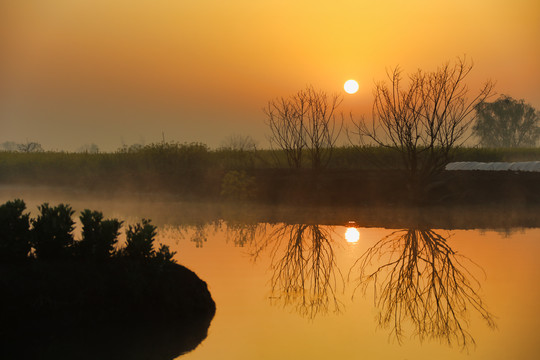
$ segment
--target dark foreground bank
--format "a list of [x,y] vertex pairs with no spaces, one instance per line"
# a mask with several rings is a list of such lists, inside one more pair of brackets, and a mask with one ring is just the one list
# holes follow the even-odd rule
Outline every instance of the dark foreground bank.
[[38,206],[39,214],[31,219],[23,200],[15,199],[0,205],[0,359],[172,359],[195,348],[206,336],[207,330],[215,312],[215,305],[205,283],[189,270],[176,263],[168,247],[162,244],[158,250],[154,249],[156,227],[147,219],[126,228],[126,243],[118,247],[118,238],[123,221],[116,219],[104,219],[101,212],[86,209],[79,214],[82,227],[80,240],[74,238],[75,222],[72,217],[75,212],[68,204],[51,206],[47,203]]
[[173,263],[142,263],[126,259],[115,259],[104,263],[94,263],[75,261],[56,263],[34,260],[18,263],[0,263],[0,286],[2,293],[0,300],[1,319],[0,328],[0,359],[172,359],[195,348],[207,335],[207,331],[216,309],[206,284],[187,268]]

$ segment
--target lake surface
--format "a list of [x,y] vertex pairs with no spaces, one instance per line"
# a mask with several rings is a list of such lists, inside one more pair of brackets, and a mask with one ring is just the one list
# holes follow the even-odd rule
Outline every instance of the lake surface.
[[[35,216],[37,204],[67,202],[78,211],[88,208],[103,211],[105,216],[123,219],[129,224],[150,217],[159,227],[157,241],[169,245],[179,263],[191,269],[208,284],[217,309],[206,339],[193,351],[180,357],[184,359],[499,359],[532,359],[539,355],[538,329],[540,324],[540,228],[510,228],[494,230],[499,224],[492,224],[492,229],[433,229],[418,225],[407,227],[364,226],[360,218],[352,216],[340,222],[332,221],[299,222],[275,221],[275,213],[269,212],[268,221],[250,220],[251,208],[236,207],[232,213],[240,216],[224,216],[213,204],[197,205],[168,201],[151,202],[146,198],[138,201],[106,197],[98,198],[81,194],[37,191],[28,189],[0,189],[1,202],[18,197],[23,198]],[[355,242],[345,236],[347,228],[355,228],[360,236]],[[307,220],[311,214],[299,209]]]

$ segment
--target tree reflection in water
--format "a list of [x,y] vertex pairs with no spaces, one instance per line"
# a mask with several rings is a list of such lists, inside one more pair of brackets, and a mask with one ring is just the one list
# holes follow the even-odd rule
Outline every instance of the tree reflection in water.
[[[468,331],[468,312],[472,310],[480,315],[491,329],[496,327],[493,316],[488,310],[477,291],[480,287],[478,280],[464,265],[464,261],[477,266],[469,259],[452,250],[444,237],[431,230],[406,229],[394,232],[379,241],[359,258],[350,271],[358,271],[358,284],[365,292],[368,285],[373,282],[375,293],[375,301],[380,310],[378,317],[379,327],[391,329],[391,333],[401,344],[404,334],[404,323],[411,321],[415,334],[420,340],[433,339],[466,349],[475,343],[474,339]],[[374,271],[370,265],[375,264]]]
[[271,255],[271,297],[276,303],[280,303],[285,307],[292,307],[301,315],[311,319],[320,314],[328,313],[329,311],[340,312],[343,304],[337,299],[337,290],[339,285],[344,283],[343,277],[337,266],[332,241],[330,234],[331,228],[317,225],[299,224],[277,226],[268,236],[258,238],[259,242],[254,244],[252,255],[255,261],[267,248]]
[[253,243],[257,237],[265,236],[266,229],[266,225],[259,223],[247,223],[236,221],[226,221],[226,238],[227,242],[232,241],[235,246],[242,247]]

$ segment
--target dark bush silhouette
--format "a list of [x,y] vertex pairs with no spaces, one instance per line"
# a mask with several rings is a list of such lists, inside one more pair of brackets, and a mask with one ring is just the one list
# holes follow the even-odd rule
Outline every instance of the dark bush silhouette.
[[[46,203],[38,207],[40,215],[31,221],[28,214],[23,214],[26,207],[22,200],[13,200],[0,206],[0,290],[0,359],[69,359],[73,358],[88,359],[103,358],[128,359],[172,359],[195,348],[206,337],[208,328],[215,312],[215,306],[205,282],[189,269],[175,263],[174,254],[165,244],[154,251],[156,228],[146,219],[128,228],[126,247],[116,252],[115,248],[122,223],[116,219],[104,220],[102,212],[85,210],[79,215],[83,226],[81,241],[75,241],[73,236],[74,224],[72,207],[62,204],[52,207]],[[32,245],[35,251],[35,257],[28,257]],[[82,258],[96,261],[78,261]]]
[[162,244],[161,243],[159,250],[155,253],[155,257],[158,262],[163,263],[171,263],[176,262],[172,259],[176,253],[177,252],[171,252],[169,246]]
[[156,234],[156,226],[152,225],[148,219],[143,219],[141,223],[129,226],[126,233],[127,240],[126,245],[122,252],[122,255],[132,259],[141,260],[149,259],[155,255],[155,251],[153,245],[154,238]]
[[36,219],[30,219],[28,214],[22,214],[26,207],[24,201],[16,199],[0,206],[0,260],[9,261],[15,261],[27,258],[33,246],[37,260],[53,261],[80,258],[89,260],[102,261],[114,258],[125,258],[138,261],[152,260],[158,263],[176,263],[173,259],[176,252],[171,252],[168,246],[161,244],[156,252],[154,248],[154,243],[157,227],[152,225],[150,219],[143,219],[141,223],[129,226],[126,232],[127,241],[125,247],[116,249],[120,232],[123,222],[116,219],[109,219],[103,220],[103,212],[87,210],[82,211],[80,217],[82,225],[82,240],[75,241],[73,233],[75,223],[72,218],[74,212],[69,205],[63,204],[52,207],[45,203],[38,207],[40,213]]
[[116,219],[103,220],[103,214],[98,211],[91,211],[87,209],[81,213],[80,218],[83,227],[82,232],[82,239],[77,243],[78,253],[81,257],[89,259],[102,260],[109,258],[114,254],[115,246],[118,241],[119,231],[123,222]]
[[19,199],[15,199],[0,206],[0,261],[16,261],[26,259],[31,248],[29,227],[30,225],[29,214],[22,214],[26,208],[25,202]]
[[65,259],[72,255],[74,239],[73,237],[74,223],[71,216],[75,213],[70,206],[65,204],[60,204],[55,207],[49,207],[48,203],[45,203],[38,207],[40,214],[37,218],[32,220],[33,229],[32,230],[32,237],[33,245],[37,258],[43,260],[54,260]]

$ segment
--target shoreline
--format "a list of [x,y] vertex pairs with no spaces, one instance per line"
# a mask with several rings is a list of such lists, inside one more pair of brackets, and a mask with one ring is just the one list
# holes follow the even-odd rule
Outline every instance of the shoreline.
[[[80,188],[38,185],[34,186],[18,184],[0,185],[0,200],[5,201],[20,197],[29,204],[28,211],[35,212],[34,207],[44,202],[69,204],[79,211],[86,209],[102,209],[109,214],[122,214],[122,217],[150,218],[158,225],[211,223],[217,221],[238,221],[248,223],[268,222],[273,223],[303,223],[340,226],[346,226],[349,221],[354,221],[357,226],[396,228],[425,227],[443,229],[499,229],[540,227],[540,201],[501,201],[441,202],[432,204],[386,203],[371,203],[363,201],[340,202],[340,198],[334,198],[332,202],[314,204],[310,202],[300,203],[293,201],[283,203],[250,201],[244,202],[195,198],[187,199],[177,195],[160,192],[143,192],[125,191],[121,192],[99,191],[88,191]],[[540,180],[530,189],[513,189],[513,191],[532,191],[536,188],[540,196]],[[523,182],[536,181],[534,179],[521,179],[512,186],[518,186]],[[505,183],[491,187],[500,188]]]
[[64,262],[51,262],[29,259],[21,262],[1,264],[0,269],[4,275],[1,284],[5,292],[1,300],[3,321],[0,331],[2,337],[0,355],[46,358],[72,358],[91,359],[109,357],[141,359],[151,358],[172,359],[196,348],[207,336],[208,330],[216,310],[216,305],[205,282],[192,271],[182,265],[172,264],[157,266],[130,261],[114,259],[101,263],[68,261]]

